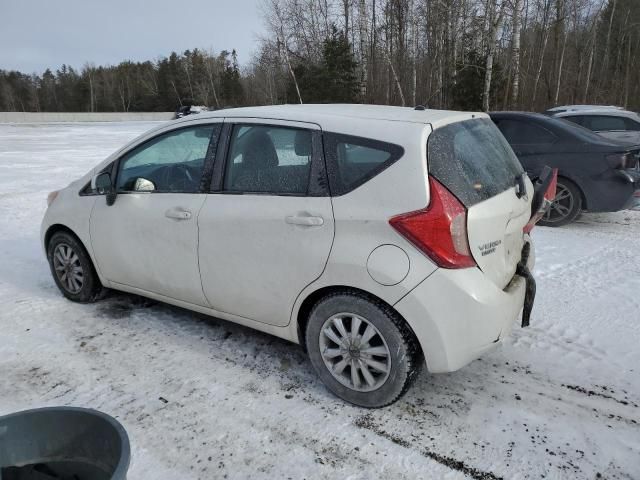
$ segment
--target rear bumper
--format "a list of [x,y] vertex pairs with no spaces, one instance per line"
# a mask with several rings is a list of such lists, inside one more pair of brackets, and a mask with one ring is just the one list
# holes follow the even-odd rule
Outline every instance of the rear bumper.
[[[433,373],[450,372],[461,368],[488,351],[496,347],[510,332],[523,307],[526,287],[523,277],[515,276],[509,285],[502,291],[477,268],[457,270],[438,269],[395,305],[395,309],[406,319],[417,336],[424,353],[428,370]],[[528,266],[533,267],[533,254]]]
[[577,182],[584,193],[586,203],[584,206],[588,212],[614,212],[626,209],[632,208],[635,201],[634,194],[640,187],[640,171],[633,169],[608,169],[604,175],[593,178],[583,179],[582,182]]

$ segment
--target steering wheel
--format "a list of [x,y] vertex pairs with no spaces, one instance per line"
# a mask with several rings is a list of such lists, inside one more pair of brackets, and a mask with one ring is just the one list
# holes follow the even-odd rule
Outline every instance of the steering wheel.
[[181,163],[177,163],[165,167],[163,178],[166,189],[170,191],[186,191],[191,190],[195,183],[195,180],[192,175],[189,167]]

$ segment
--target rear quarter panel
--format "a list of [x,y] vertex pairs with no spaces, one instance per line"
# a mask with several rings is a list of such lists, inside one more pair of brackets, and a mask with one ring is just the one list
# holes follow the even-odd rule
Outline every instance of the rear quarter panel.
[[[426,124],[384,121],[340,121],[323,126],[323,130],[365,137],[401,145],[404,149],[404,155],[384,171],[349,193],[332,198],[335,227],[335,238],[325,270],[321,276],[301,292],[292,310],[292,319],[296,319],[301,303],[313,292],[321,288],[331,286],[344,286],[357,288],[368,292],[393,305],[423,280],[436,270],[436,265],[408,242],[390,226],[389,219],[396,215],[424,208],[429,202],[427,182],[426,150],[427,139],[432,129]],[[404,279],[395,285],[384,286],[372,279],[367,270],[367,261],[372,251],[382,245],[394,245],[403,249],[409,258],[409,272]],[[295,327],[295,321],[290,324]]]
[[633,193],[633,188],[625,183],[615,170],[608,166],[604,158],[605,153],[596,151],[590,151],[586,148],[582,151],[577,151],[569,146],[559,146],[552,152],[543,152],[528,154],[526,150],[517,152],[523,166],[531,178],[537,178],[545,165],[558,169],[558,175],[574,182],[580,189],[583,195],[583,208],[593,212],[616,211],[622,208]]

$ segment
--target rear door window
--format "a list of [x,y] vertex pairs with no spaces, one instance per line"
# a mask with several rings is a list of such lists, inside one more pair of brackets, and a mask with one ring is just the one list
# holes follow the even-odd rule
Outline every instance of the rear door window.
[[429,173],[433,176],[457,197],[467,208],[505,191],[516,184],[516,178],[525,172],[508,143],[490,119],[474,119],[455,123],[436,129],[430,136],[428,142],[428,161]]
[[224,180],[224,190],[229,192],[248,193],[267,193],[279,195],[307,195],[312,157],[312,130],[288,127],[260,125],[235,125],[233,130]]
[[498,126],[500,130],[509,143],[513,145],[532,145],[547,144],[555,142],[556,136],[545,128],[537,125],[516,120],[503,119],[498,122]]
[[404,153],[404,149],[398,145],[367,138],[333,133],[324,133],[324,146],[331,191],[332,195],[340,195],[353,190],[381,172],[401,157]]
[[566,116],[562,117],[558,117],[564,120],[571,121],[569,122],[575,123],[581,126],[585,126],[585,117],[583,116]]

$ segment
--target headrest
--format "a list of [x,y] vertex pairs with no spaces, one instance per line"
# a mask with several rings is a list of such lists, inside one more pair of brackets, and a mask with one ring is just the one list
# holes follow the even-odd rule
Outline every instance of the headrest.
[[276,150],[271,139],[267,133],[260,129],[256,129],[248,134],[243,153],[243,166],[258,169],[263,169],[278,166],[279,162]]

